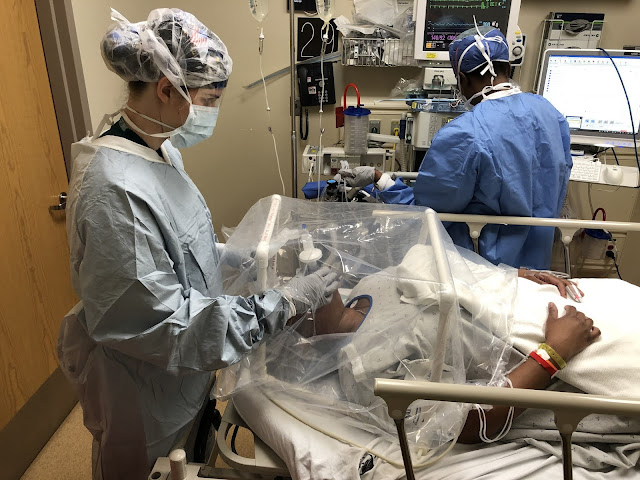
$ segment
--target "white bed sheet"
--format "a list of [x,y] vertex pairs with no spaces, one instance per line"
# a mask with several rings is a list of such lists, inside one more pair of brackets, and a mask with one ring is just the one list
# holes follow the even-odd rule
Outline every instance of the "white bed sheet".
[[[361,477],[359,473],[359,463],[366,453],[366,449],[348,445],[325,435],[300,422],[271,401],[259,388],[241,391],[234,396],[234,403],[237,410],[253,431],[285,461],[294,480],[382,480],[405,479],[404,470],[378,460],[374,464],[374,468]],[[514,440],[507,443],[500,442],[487,445],[456,445],[449,454],[429,468],[416,471],[416,478],[422,480],[461,480],[484,479],[517,480],[521,479],[544,480],[562,478],[562,463],[556,451],[545,448],[546,444],[531,444],[524,440]],[[574,478],[587,480],[596,479],[640,479],[640,470],[637,465],[633,468],[612,468],[596,471],[574,466]],[[402,461],[396,445],[391,452],[369,433],[349,431],[349,437],[382,454],[390,454],[398,463]],[[325,419],[318,417],[316,423],[340,434],[349,428],[335,418]]]
[[[640,319],[635,319],[637,309],[630,309],[629,305],[640,301],[640,289],[625,282],[587,279],[578,282],[586,294],[584,304],[575,306],[594,318],[603,332],[602,338],[573,360],[561,376],[564,380],[592,393],[637,395],[640,383],[639,362],[640,351],[631,339],[640,338]],[[339,442],[301,423],[274,404],[258,388],[236,394],[234,401],[238,411],[255,432],[286,462],[295,479],[357,479],[360,461],[367,450]],[[458,446],[444,459],[428,469],[417,472],[417,478],[432,479],[499,478],[503,479],[536,478],[562,478],[559,444],[544,442],[558,434],[551,427],[534,427],[537,436],[535,440],[518,438],[518,431],[512,432],[510,443],[468,447]],[[515,346],[524,353],[533,349],[542,339],[547,302],[554,301],[562,312],[564,305],[573,303],[560,297],[553,286],[541,286],[520,278],[518,289],[513,333]],[[636,434],[639,430],[635,421],[630,431],[617,423],[609,431],[631,434],[625,447],[623,435],[617,441],[621,450],[619,469],[610,465],[603,471],[589,470],[575,465],[575,478],[640,478],[637,463],[640,447]],[[401,465],[402,460],[396,446],[384,445],[370,432],[360,431],[334,418],[315,417],[302,411],[300,417],[313,419],[316,425],[324,426],[382,454],[387,453]],[[404,471],[379,461],[372,471],[362,478],[404,478]],[[625,464],[636,464],[635,468],[624,468]],[[586,458],[589,454],[588,450],[582,450]],[[293,401],[288,407],[295,409]]]

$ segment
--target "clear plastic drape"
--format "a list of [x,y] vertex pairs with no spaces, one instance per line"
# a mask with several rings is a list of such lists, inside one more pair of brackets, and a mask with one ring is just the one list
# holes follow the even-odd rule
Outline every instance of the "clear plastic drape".
[[[385,403],[373,393],[374,378],[386,378],[497,385],[503,385],[510,349],[509,340],[517,273],[514,268],[491,265],[473,253],[456,247],[437,218],[429,229],[425,208],[360,203],[324,203],[282,198],[269,244],[266,288],[278,288],[294,275],[303,274],[321,266],[331,266],[342,276],[341,288],[329,305],[291,320],[285,330],[270,337],[248,358],[220,372],[213,394],[224,399],[245,388],[258,386],[274,403],[286,405],[303,421],[328,415],[340,419],[342,439],[350,442],[347,424],[385,439],[390,445],[398,441],[395,427],[387,412]],[[229,237],[223,258],[226,293],[236,295],[259,294],[257,249],[273,206],[271,196],[256,203]],[[417,400],[406,414],[406,430],[417,459],[420,452],[437,452],[457,437],[466,419],[467,405]],[[322,255],[314,264],[299,261],[304,248],[301,239],[309,236]]]

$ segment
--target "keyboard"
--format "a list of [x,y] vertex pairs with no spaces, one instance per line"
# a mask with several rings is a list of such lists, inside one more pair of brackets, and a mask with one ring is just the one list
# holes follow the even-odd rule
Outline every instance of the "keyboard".
[[570,180],[586,182],[599,182],[601,171],[601,162],[574,158],[573,161],[573,167],[570,176]]

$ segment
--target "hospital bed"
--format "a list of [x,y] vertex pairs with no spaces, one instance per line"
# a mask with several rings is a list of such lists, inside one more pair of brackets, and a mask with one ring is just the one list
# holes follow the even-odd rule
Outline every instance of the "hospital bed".
[[[557,428],[562,440],[563,465],[564,479],[572,478],[571,438],[578,424],[585,416],[595,413],[614,415],[640,416],[640,401],[618,399],[611,397],[542,391],[526,391],[498,388],[378,379],[375,384],[375,393],[387,403],[389,414],[396,424],[407,478],[415,479],[404,430],[404,412],[415,399],[426,399],[454,402],[505,405],[529,408],[542,408],[554,411]],[[225,443],[232,428],[250,428],[237,413],[232,400],[227,405],[212,453],[206,464],[187,464],[185,459],[179,452],[172,458],[159,458],[149,478],[153,479],[240,478],[263,479],[286,478],[289,473],[285,464],[271,448],[255,436],[255,458],[242,457]],[[439,215],[428,208],[424,214],[420,239],[430,236],[436,259],[438,274],[442,283],[450,286],[440,304],[441,310],[438,337],[445,337],[448,313],[455,304],[456,292],[436,225],[438,216],[442,221],[465,222],[469,225],[471,236],[477,241],[484,224],[552,226],[561,230],[563,244],[567,247],[580,228],[605,228],[609,231],[622,232],[640,231],[640,224],[616,222],[597,222],[593,221],[474,216],[443,214]],[[259,282],[266,282],[266,271],[269,267],[268,248],[280,204],[279,196],[274,196],[266,227],[256,254]],[[444,342],[437,342],[443,348],[435,352],[431,378],[440,379],[444,359]],[[217,458],[222,459],[231,469],[215,468]],[[401,212],[379,211],[376,215],[406,215]]]

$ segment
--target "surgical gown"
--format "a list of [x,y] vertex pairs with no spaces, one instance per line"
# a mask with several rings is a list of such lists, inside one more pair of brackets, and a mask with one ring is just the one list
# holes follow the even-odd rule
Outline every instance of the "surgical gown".
[[108,136],[91,141],[86,139],[73,146],[73,162],[67,223],[73,286],[81,301],[63,321],[58,344],[59,359],[63,370],[78,392],[84,413],[85,424],[94,436],[94,478],[146,478],[156,457],[167,455],[172,445],[196,416],[206,397],[212,371],[239,361],[255,347],[265,334],[281,330],[289,316],[289,305],[279,292],[271,290],[262,295],[247,298],[223,296],[219,260],[210,213],[201,194],[185,172],[179,152],[166,141],[160,149],[162,154],[124,138]]
[[[435,137],[421,165],[414,189],[397,180],[394,186],[378,194],[385,203],[414,204],[430,207],[439,212],[448,213],[553,218],[559,215],[563,204],[572,165],[569,127],[564,117],[542,96],[525,93],[485,100],[441,129]],[[503,226],[487,225],[482,231],[479,241],[479,253],[494,264],[504,263],[512,266],[545,269],[550,267],[554,232],[552,227]],[[448,231],[455,243],[469,249],[474,249],[466,224],[449,224]]]

